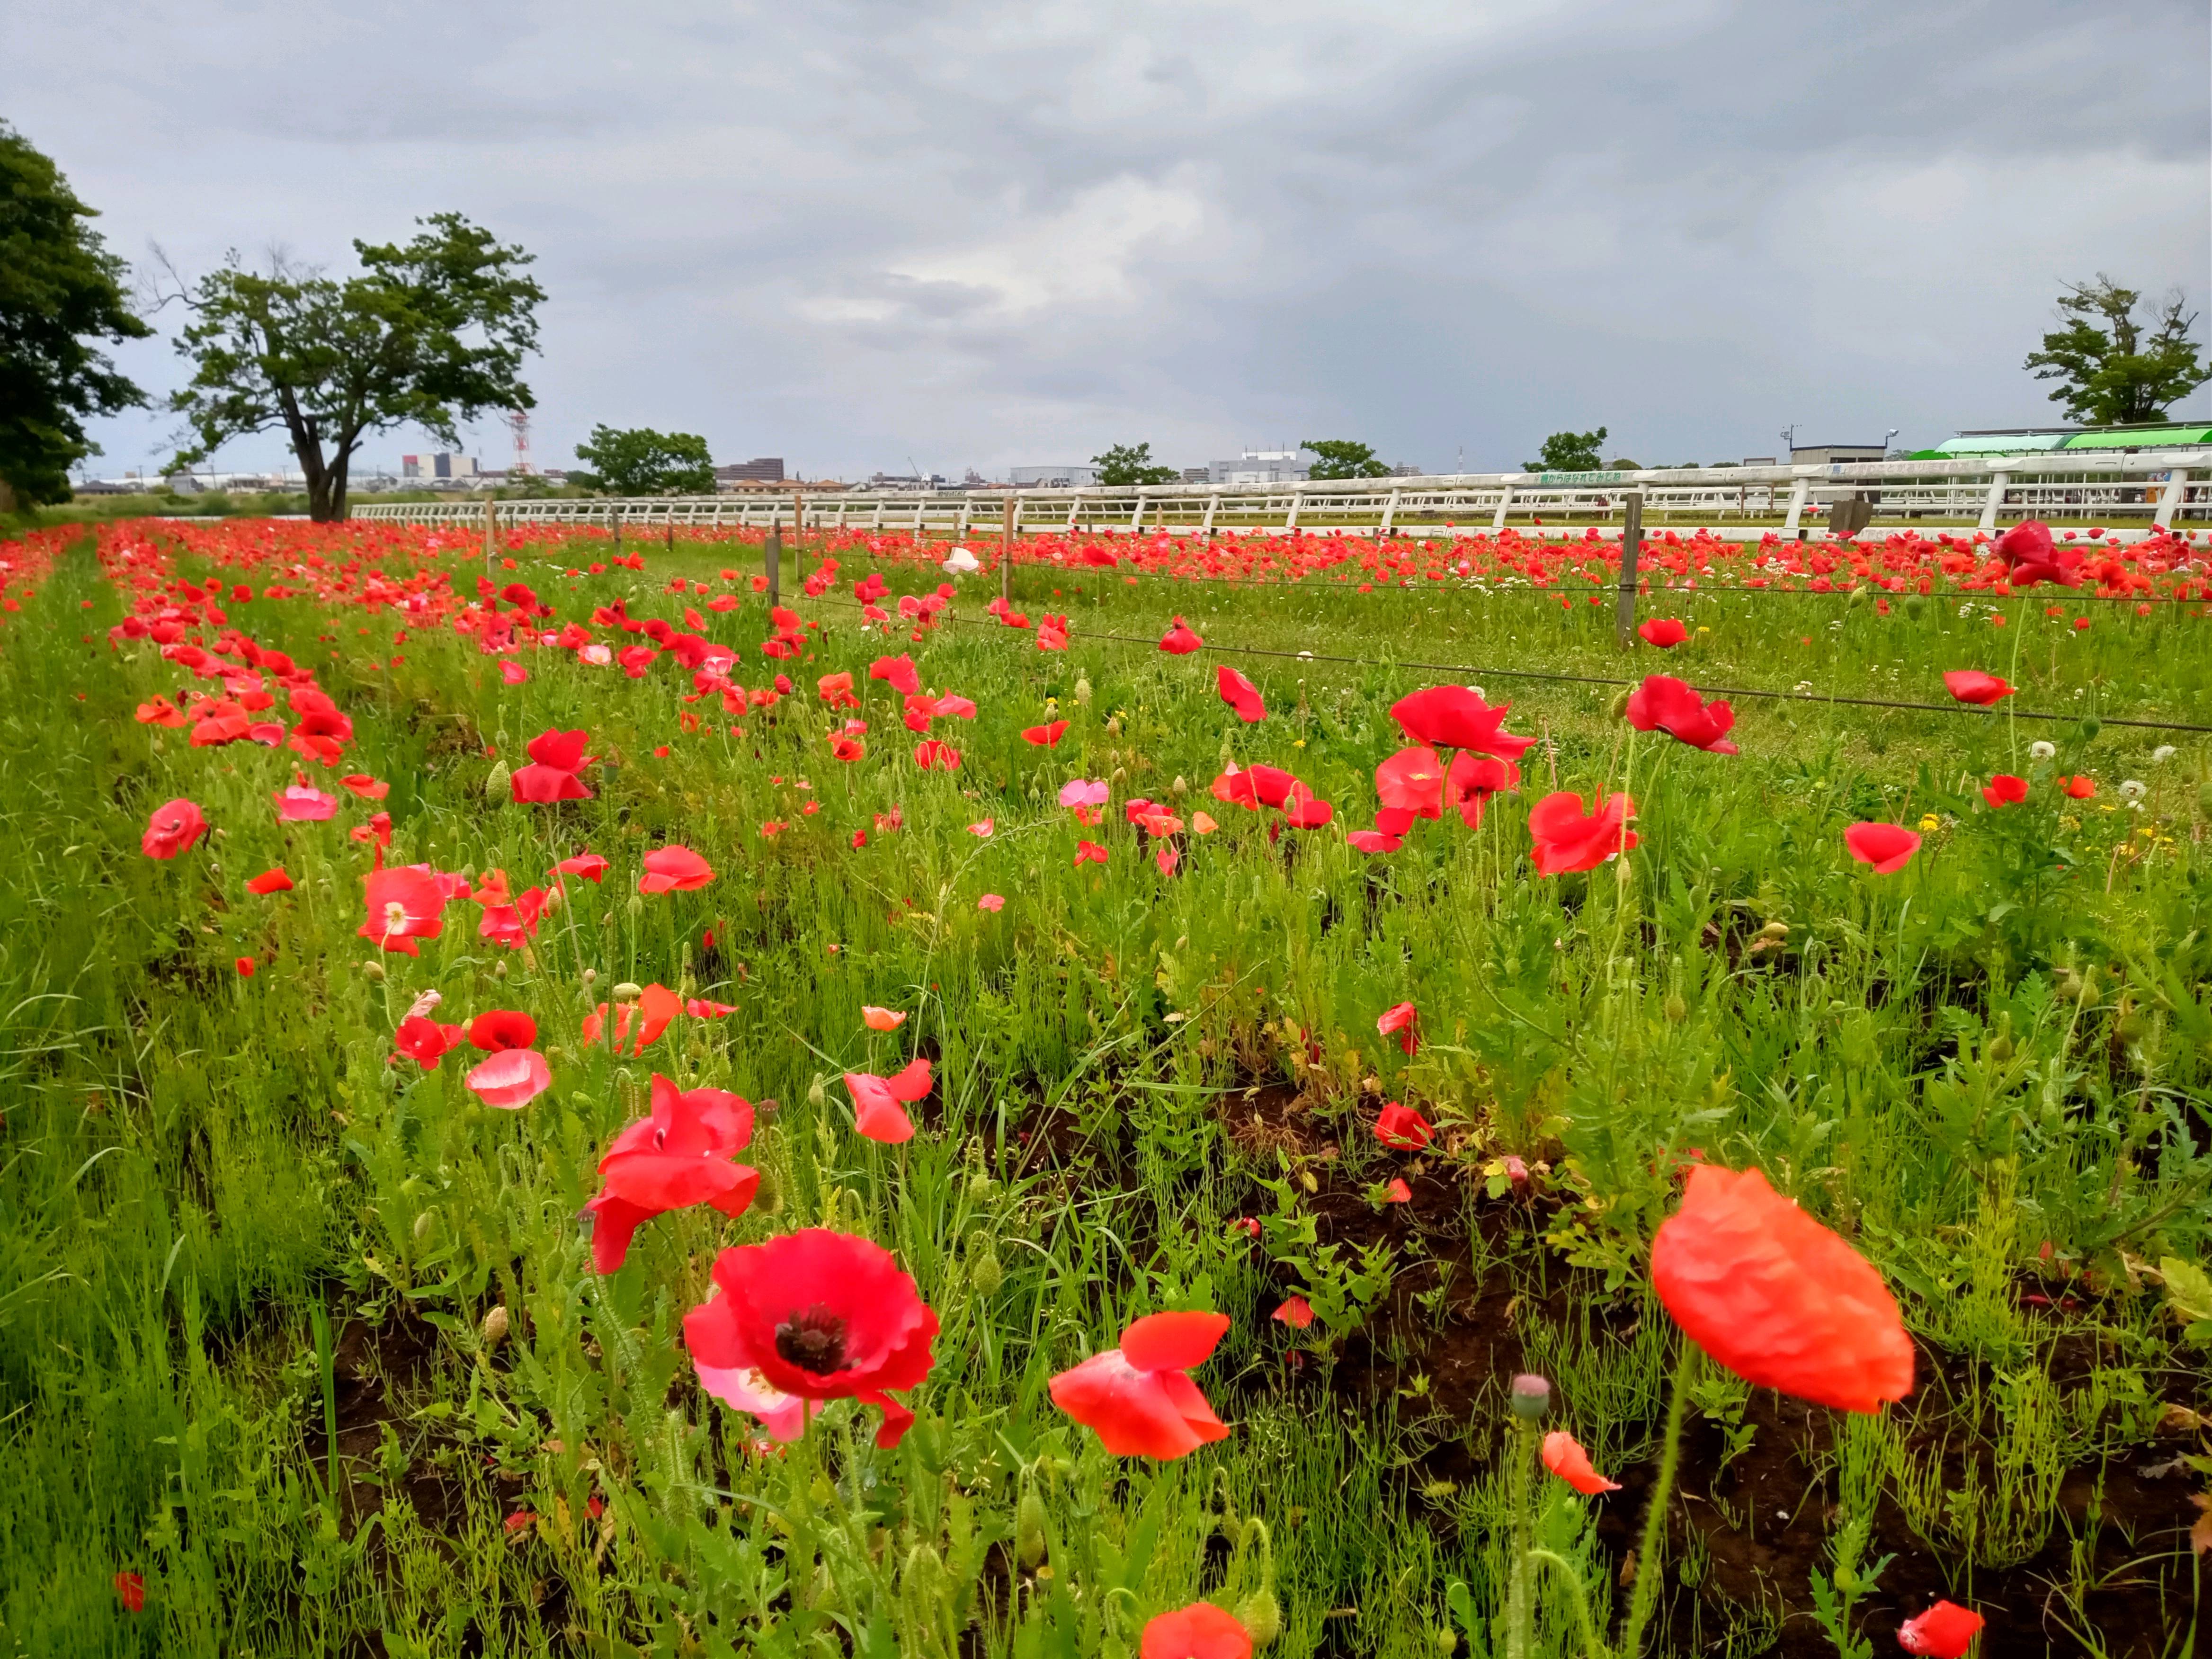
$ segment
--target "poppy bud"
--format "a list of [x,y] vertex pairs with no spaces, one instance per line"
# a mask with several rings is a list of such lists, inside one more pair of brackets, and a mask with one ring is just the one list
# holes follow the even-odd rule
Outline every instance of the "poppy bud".
[[2101,723],[2095,716],[2086,717],[2080,724],[2079,733],[2081,740],[2086,743],[2094,741],[2101,732]]
[[547,892],[542,903],[543,912],[549,914],[557,911],[565,902],[564,889],[556,884]]
[[621,981],[612,988],[612,997],[617,1002],[624,1003],[635,1002],[642,997],[642,988],[634,981]]
[[1610,706],[1610,713],[1613,718],[1619,719],[1626,716],[1632,693],[1630,690],[1623,690],[1616,695]]
[[1109,718],[1106,724],[1105,729],[1109,734],[1119,735],[1121,730],[1121,725],[1118,715]]
[[1032,1571],[1043,1561],[1047,1550],[1044,1505],[1033,1485],[1025,1489],[1018,1504],[1015,1542],[1017,1557],[1024,1569]]
[[1510,1405],[1514,1415],[1526,1421],[1533,1422],[1540,1419],[1549,1409],[1551,1388],[1547,1379],[1539,1374],[1522,1373],[1514,1377],[1510,1385]]
[[495,980],[503,981],[507,975],[507,963],[503,959],[494,963],[493,975]]
[[507,1310],[503,1304],[495,1306],[484,1317],[480,1330],[480,1340],[483,1351],[488,1353],[495,1350],[508,1334],[510,1321]]
[[1771,921],[1763,926],[1757,936],[1759,939],[1778,945],[1785,940],[1790,930],[1788,924],[1778,921]]
[[380,1082],[381,1087],[387,1092],[394,1091],[400,1085],[400,1074],[393,1068],[387,1066],[381,1074]]
[[644,907],[641,895],[633,894],[629,898],[626,907],[627,912],[631,920],[635,921],[642,915]]
[[1237,1621],[1243,1625],[1255,1649],[1265,1647],[1280,1633],[1282,1621],[1279,1606],[1272,1590],[1264,1587],[1245,1598],[1235,1610]]
[[2002,1064],[2009,1060],[2014,1054],[2014,1045],[2008,1035],[2002,1034],[1991,1039],[1985,1046],[1984,1055],[1992,1063]]
[[827,1097],[824,1078],[820,1074],[817,1074],[811,1084],[807,1096],[810,1104],[818,1108],[826,1107]]
[[1458,1632],[1448,1628],[1441,1628],[1435,1632],[1434,1644],[1437,1652],[1449,1657],[1457,1652],[1459,1643]]
[[1109,781],[1117,787],[1126,784],[1127,779],[1126,768],[1117,767],[1111,775]]
[[1926,607],[1926,601],[1923,596],[1917,594],[1908,595],[1904,603],[1904,610],[1908,617],[1916,620],[1923,615]]
[[434,1230],[435,1223],[435,1212],[426,1209],[418,1215],[412,1226],[412,1235],[416,1242],[419,1243],[426,1242]]
[[1686,1018],[1687,1004],[1679,993],[1672,993],[1667,998],[1664,1004],[1665,1016],[1670,1023],[1679,1024]]
[[971,1243],[969,1267],[970,1281],[978,1295],[988,1297],[996,1294],[1004,1284],[1003,1267],[991,1242],[987,1238],[980,1240],[980,1246]]
[[385,969],[380,963],[373,960],[363,963],[362,969],[364,976],[373,982],[382,982],[386,976]]
[[1075,685],[1073,692],[1074,700],[1080,704],[1088,705],[1092,698],[1092,688],[1086,677],[1079,677]]
[[583,985],[587,988],[594,986],[599,976],[596,969],[587,968],[583,970],[581,977]]

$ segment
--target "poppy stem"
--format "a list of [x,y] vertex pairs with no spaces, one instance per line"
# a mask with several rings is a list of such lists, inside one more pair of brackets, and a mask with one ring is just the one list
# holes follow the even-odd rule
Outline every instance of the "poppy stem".
[[1528,1550],[1525,1559],[1531,1567],[1539,1565],[1550,1565],[1565,1580],[1571,1591],[1577,1625],[1586,1655],[1591,1659],[1608,1659],[1607,1651],[1596,1632],[1580,1575],[1572,1564],[1552,1550],[1539,1547]]
[[1531,1476],[1536,1452],[1536,1436],[1532,1424],[1516,1418],[1510,1430],[1510,1501],[1514,1520],[1514,1537],[1507,1608],[1506,1659],[1528,1659],[1532,1625],[1531,1589],[1533,1498]]
[[1671,1387],[1659,1472],[1650,1498],[1645,1524],[1636,1561],[1637,1573],[1632,1601],[1619,1651],[1622,1659],[1639,1659],[1641,1634],[1654,1608],[1663,1575],[1658,1558],[1664,1544],[1666,1517],[1680,1461],[1681,1433],[1688,1389],[1697,1372],[1699,1349],[1685,1335]]

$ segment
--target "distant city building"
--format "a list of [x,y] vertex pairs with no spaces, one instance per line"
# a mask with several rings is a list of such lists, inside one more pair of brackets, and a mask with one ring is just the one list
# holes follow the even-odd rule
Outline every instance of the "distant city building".
[[924,475],[891,475],[878,471],[872,475],[864,488],[908,490],[933,489],[943,488],[947,482],[943,476],[933,472]]
[[1395,477],[1415,477],[1425,476],[1421,468],[1418,465],[1408,464],[1397,464],[1390,465],[1389,476]]
[[785,464],[782,458],[756,458],[746,462],[728,464],[714,468],[718,484],[744,483],[780,483],[785,480]]
[[1066,464],[1054,465],[1014,466],[1008,470],[1008,481],[1017,488],[1065,488],[1095,485],[1101,482],[1099,469],[1092,465]]
[[1209,466],[1183,468],[1181,476],[1182,482],[1185,483],[1204,483],[1211,482],[1212,471]]
[[1247,448],[1237,459],[1216,461],[1208,468],[1208,481],[1218,484],[1244,485],[1304,481],[1310,477],[1311,466],[1319,458],[1314,452],[1300,448],[1266,450]]
[[456,480],[472,477],[478,471],[475,460],[469,456],[444,453],[425,455],[403,455],[402,459],[402,477],[406,479],[422,480]]
[[1850,444],[1792,445],[1791,464],[1823,465],[1850,462],[1882,461],[1887,453],[1885,443]]
[[2040,453],[2058,451],[2192,448],[2212,445],[2212,427],[2193,422],[2160,422],[2095,428],[2021,428],[1963,431],[1933,448],[1914,453],[1911,459],[1948,459]]

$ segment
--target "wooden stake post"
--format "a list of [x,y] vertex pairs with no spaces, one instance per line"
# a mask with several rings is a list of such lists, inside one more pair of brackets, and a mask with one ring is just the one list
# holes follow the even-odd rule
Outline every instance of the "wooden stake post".
[[483,554],[486,573],[489,572],[492,567],[495,550],[497,523],[495,498],[488,492],[485,501]]
[[1017,498],[1011,494],[1005,499],[1002,531],[1001,567],[1001,599],[1010,602],[1010,577],[1013,557],[1018,507]]
[[1618,646],[1624,651],[1630,648],[1634,628],[1644,498],[1641,491],[1629,491],[1625,497],[1625,513],[1617,617]]

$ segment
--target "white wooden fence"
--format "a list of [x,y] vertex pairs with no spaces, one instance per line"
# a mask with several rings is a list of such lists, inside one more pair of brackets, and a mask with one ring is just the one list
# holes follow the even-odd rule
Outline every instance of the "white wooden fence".
[[[1352,535],[1473,535],[1542,517],[1556,526],[1618,520],[1628,492],[1641,491],[1646,526],[1745,526],[1780,517],[1783,532],[1794,534],[1838,500],[1868,498],[1877,525],[1972,524],[1985,531],[2029,517],[2148,530],[2212,522],[2212,452],[2066,452],[1976,461],[1926,460],[1553,474],[1482,474],[1241,486],[1207,485],[915,491],[754,490],[708,496],[517,499],[496,504],[501,525],[620,526],[640,533],[676,526],[794,526],[811,535],[842,529],[962,536],[1000,530],[1009,500],[1020,533],[1157,530],[1176,534],[1336,531]],[[428,503],[356,502],[350,516],[369,521],[475,526],[485,521],[485,500],[466,496]]]

